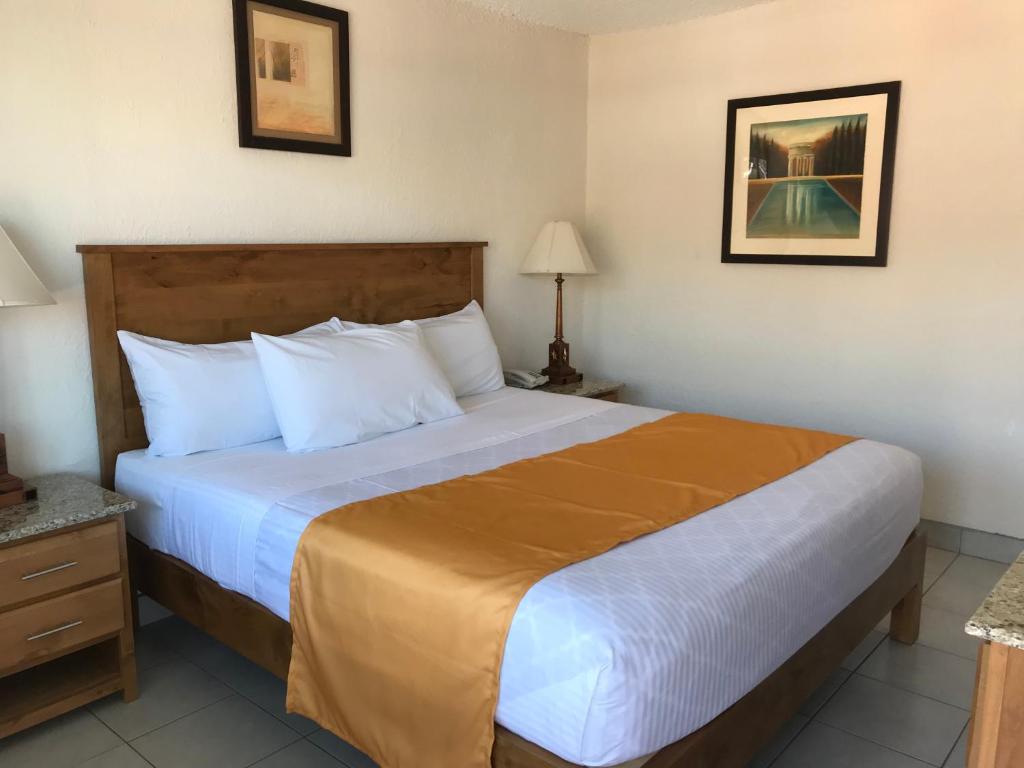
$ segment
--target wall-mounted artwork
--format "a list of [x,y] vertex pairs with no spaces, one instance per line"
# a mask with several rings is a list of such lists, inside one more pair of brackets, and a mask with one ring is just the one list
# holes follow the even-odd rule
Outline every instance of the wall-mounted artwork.
[[722,262],[731,263],[805,264],[882,266],[886,264],[900,87],[899,81],[728,101],[728,112]]
[[349,156],[352,150],[350,127],[348,14],[344,11],[300,0],[233,0],[240,146]]

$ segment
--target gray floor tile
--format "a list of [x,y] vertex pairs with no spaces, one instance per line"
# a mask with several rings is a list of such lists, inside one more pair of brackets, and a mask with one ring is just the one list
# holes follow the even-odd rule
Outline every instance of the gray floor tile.
[[885,634],[877,630],[872,630],[868,635],[849,655],[841,664],[841,668],[849,670],[855,670],[875,649],[885,638]]
[[[970,615],[958,615],[924,603],[922,607],[920,630],[917,643],[965,658],[976,659],[980,645],[980,640],[965,633],[964,626]],[[888,617],[875,628],[888,634],[889,621]]]
[[772,768],[926,768],[927,764],[908,756],[820,723],[812,722],[792,743]]
[[138,602],[138,623],[144,626],[173,616],[172,612],[145,595],[140,595]]
[[137,669],[141,671],[182,658],[169,649],[169,645],[160,634],[158,629],[159,625],[148,625],[141,628],[135,632],[135,650]]
[[935,765],[940,765],[952,748],[968,716],[967,711],[855,674],[838,691],[814,719],[875,743]]
[[921,627],[918,644],[943,651],[972,660],[976,659],[982,641],[965,633],[964,628],[968,616],[962,616],[925,604],[922,608]]
[[810,722],[809,718],[802,715],[796,715],[782,727],[773,740],[756,755],[746,768],[767,768],[772,765],[775,760],[797,736],[804,727]]
[[1024,544],[1023,540],[997,534],[965,529],[962,534],[961,549],[961,554],[972,556],[1007,564],[1013,563],[1024,549]]
[[958,556],[945,572],[924,596],[925,604],[960,615],[968,616],[972,614],[982,602],[1008,567],[1003,564],[977,558]]
[[967,743],[969,728],[969,724],[961,734],[952,752],[944,764],[942,768],[966,768],[967,760]]
[[122,744],[121,740],[113,732],[86,710],[80,709],[12,736],[0,741],[0,764],[5,768],[61,768],[74,766],[85,760],[108,751]]
[[306,740],[302,740],[294,743],[280,751],[254,764],[252,768],[346,768],[343,764],[336,760],[321,749]]
[[[927,547],[924,573],[924,583],[923,588],[925,592],[931,588],[957,557],[957,553],[934,547]],[[889,629],[890,615],[887,615],[875,628],[880,631],[887,634]]]
[[150,764],[128,745],[122,743],[120,747],[93,758],[81,764],[78,768],[150,768]]
[[232,694],[231,689],[191,663],[183,661],[175,661],[145,670],[139,673],[140,695],[136,701],[126,704],[118,694],[91,705],[91,709],[100,719],[125,740],[133,739],[211,704]]
[[974,685],[976,665],[973,661],[918,644],[911,647],[887,638],[858,669],[859,674],[965,709],[970,709]]
[[804,702],[799,711],[803,715],[807,717],[813,717],[849,677],[851,673],[849,669],[840,668],[833,671],[825,682]]
[[179,617],[173,616],[146,626],[144,630],[152,634],[157,644],[183,658],[188,659],[200,653],[208,646],[216,642],[213,638]]
[[351,768],[377,768],[377,764],[367,756],[357,749],[328,731],[321,729],[306,738]]
[[928,547],[926,551],[926,556],[924,574],[924,590],[929,589],[934,583],[956,558],[956,553],[933,547]]
[[958,553],[960,549],[961,537],[961,527],[930,520],[921,520],[920,528],[927,534],[927,541],[930,546]]
[[272,674],[218,642],[212,642],[192,653],[192,661],[242,695],[282,721],[302,735],[309,735],[320,728],[317,724],[301,716],[285,713],[286,683]]
[[[924,573],[924,591],[930,589],[938,579],[948,568],[957,557],[957,553],[931,546],[926,549],[926,555]],[[875,628],[888,634],[890,616],[888,614]]]
[[131,745],[156,768],[242,768],[271,755],[300,738],[298,734],[250,702],[237,695],[221,701],[134,740]]

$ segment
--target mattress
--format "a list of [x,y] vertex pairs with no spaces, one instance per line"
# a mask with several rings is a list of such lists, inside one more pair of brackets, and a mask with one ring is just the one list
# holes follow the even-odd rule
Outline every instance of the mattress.
[[[551,574],[530,588],[515,614],[506,643],[496,719],[503,726],[571,762],[594,766],[616,765],[650,753],[695,731],[748,692],[813,636],[887,568],[918,521],[922,482],[919,458],[900,448],[860,439],[786,477],[696,517]],[[507,388],[461,400],[467,415],[342,448],[303,454],[287,454],[280,440],[190,456],[153,458],[138,450],[119,456],[116,489],[140,501],[127,520],[130,533],[151,547],[185,561],[225,587],[250,597],[287,620],[290,570],[300,534],[314,517],[344,504],[441,481],[616,434],[667,414],[659,410]]]

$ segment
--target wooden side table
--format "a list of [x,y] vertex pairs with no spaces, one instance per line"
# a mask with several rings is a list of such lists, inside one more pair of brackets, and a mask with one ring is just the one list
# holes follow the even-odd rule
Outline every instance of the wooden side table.
[[0,510],[0,739],[120,690],[127,702],[138,696],[134,649],[131,593],[129,584],[124,515],[136,502],[71,475],[52,475],[34,481],[39,499]]
[[1010,567],[966,625],[966,633],[983,640],[978,658],[976,681],[968,743],[968,768],[1017,768],[1024,765],[1024,554]]
[[568,384],[556,385],[549,384],[538,388],[540,391],[598,399],[614,402],[619,402],[619,394],[624,385],[622,382],[594,379],[584,377],[582,381]]

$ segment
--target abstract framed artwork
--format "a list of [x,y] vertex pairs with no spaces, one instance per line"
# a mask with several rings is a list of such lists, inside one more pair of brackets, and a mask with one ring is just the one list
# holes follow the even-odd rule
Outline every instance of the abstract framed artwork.
[[728,105],[722,262],[735,263],[886,266],[900,92],[900,81],[733,100]]
[[239,132],[239,146],[347,156],[352,154],[349,77],[348,13],[342,10],[299,0],[233,0]]

